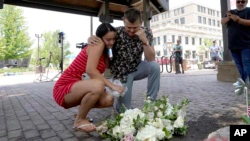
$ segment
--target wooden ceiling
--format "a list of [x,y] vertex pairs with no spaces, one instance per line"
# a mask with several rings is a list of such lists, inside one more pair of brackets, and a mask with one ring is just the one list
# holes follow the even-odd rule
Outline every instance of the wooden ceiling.
[[[85,15],[90,16],[94,16],[98,17],[101,13],[104,8],[104,1],[106,0],[4,0],[4,3],[14,5],[27,7],[36,8],[55,11],[70,13]],[[142,11],[143,7],[143,0],[109,0],[110,4],[109,5],[109,15],[115,19],[121,19],[122,16],[125,9],[130,6],[135,7]],[[150,11],[151,9],[153,15],[163,12],[168,10],[168,0],[150,0]]]

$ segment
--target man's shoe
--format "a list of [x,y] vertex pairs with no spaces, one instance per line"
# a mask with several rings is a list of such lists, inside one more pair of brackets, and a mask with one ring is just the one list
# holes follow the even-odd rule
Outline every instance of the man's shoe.
[[184,74],[184,71],[182,71],[182,74]]
[[235,81],[237,82],[233,83],[233,86],[237,86],[241,84],[240,83],[239,81]]

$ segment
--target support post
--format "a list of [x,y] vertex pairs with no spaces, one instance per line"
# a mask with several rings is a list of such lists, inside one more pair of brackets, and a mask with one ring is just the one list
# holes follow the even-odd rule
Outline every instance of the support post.
[[148,27],[149,28],[150,27],[149,16],[150,13],[149,8],[149,2],[151,1],[147,0],[143,0],[143,17],[144,27]]
[[[240,76],[238,71],[235,65],[235,64],[232,60],[231,54],[229,49],[228,48],[228,38],[226,26],[223,25],[222,27],[223,41],[223,50],[224,48],[223,57],[223,61],[219,62],[218,65],[218,70],[217,79],[218,81],[231,82],[235,82]],[[220,0],[221,6],[221,17],[223,18],[228,10],[230,10],[230,0]]]
[[3,9],[4,1],[5,0],[0,0],[0,9]]

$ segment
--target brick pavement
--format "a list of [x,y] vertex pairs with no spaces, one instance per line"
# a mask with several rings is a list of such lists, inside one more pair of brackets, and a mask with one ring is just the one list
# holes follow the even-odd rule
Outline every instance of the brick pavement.
[[[0,104],[0,141],[20,141],[24,140],[31,141],[37,141],[41,140],[48,141],[55,141],[59,140],[68,141],[82,140],[87,141],[96,141],[101,140],[97,133],[88,134],[72,130],[72,126],[75,114],[77,110],[76,108],[66,110],[58,106],[54,101],[52,97],[52,89],[55,82],[33,83],[26,80],[27,82],[23,84],[19,84],[11,85],[11,83],[7,83],[7,79],[13,81],[13,77],[0,77]],[[213,118],[212,122],[216,120],[216,127],[222,127],[236,122],[235,119],[239,119],[240,115],[243,114],[244,106],[244,101],[243,97],[237,96],[233,93],[232,83],[220,82],[216,81],[216,72],[210,71],[201,71],[197,72],[193,71],[178,75],[172,74],[162,74],[159,96],[168,95],[171,103],[178,102],[185,97],[192,101],[187,108],[187,116],[190,128],[197,126],[202,119],[208,115]],[[134,82],[133,97],[133,107],[141,107],[143,104],[144,95],[146,92],[147,79]],[[106,108],[104,109],[93,109],[89,115],[93,118],[95,123],[97,123],[110,116],[112,112],[112,108]],[[217,123],[218,122],[216,118],[224,114],[227,114],[231,116],[227,118],[227,122],[220,118],[220,124]],[[192,140],[189,135],[186,137],[181,137],[180,140]],[[210,132],[206,131],[202,137],[204,140]],[[27,76],[18,76],[14,79],[25,79]],[[4,85],[3,79],[6,83]]]

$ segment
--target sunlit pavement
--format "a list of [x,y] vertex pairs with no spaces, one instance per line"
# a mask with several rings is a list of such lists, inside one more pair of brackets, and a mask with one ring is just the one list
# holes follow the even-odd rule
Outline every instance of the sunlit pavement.
[[[66,110],[58,106],[54,101],[52,95],[52,89],[55,81],[47,82],[37,80],[38,75],[32,74],[26,74],[28,75],[10,76],[0,76],[0,141],[14,140],[18,141],[23,140],[28,140],[33,141],[37,140],[54,141],[60,140],[67,141],[81,140],[86,141],[90,141],[101,140],[101,139],[96,132],[89,134],[83,133],[79,131],[74,131],[72,128],[74,117],[78,108],[74,108]],[[205,139],[208,135],[212,131],[230,124],[236,124],[239,120],[245,109],[244,106],[245,99],[234,94],[234,89],[231,83],[217,81],[216,76],[217,72],[213,70],[204,70],[200,71],[188,71],[184,74],[162,73],[161,81],[161,85],[158,97],[165,95],[169,97],[171,103],[175,103],[180,101],[185,97],[192,101],[187,108],[187,117],[190,129],[190,131],[197,130],[201,137],[193,137],[189,134],[184,137],[178,137],[174,140],[188,140],[193,141]],[[139,107],[143,106],[143,102],[146,91],[147,80],[145,79],[140,81],[136,81],[134,84],[132,106],[135,107]],[[112,113],[112,108],[107,108],[103,109],[92,109],[89,116],[94,119],[94,123],[98,123],[106,118],[110,117]],[[198,128],[204,117],[211,118],[210,122],[212,127],[202,127]],[[224,115],[228,115],[228,117],[225,121],[220,117]],[[57,73],[49,75],[50,79]],[[209,128],[206,130],[201,130],[204,128]]]

